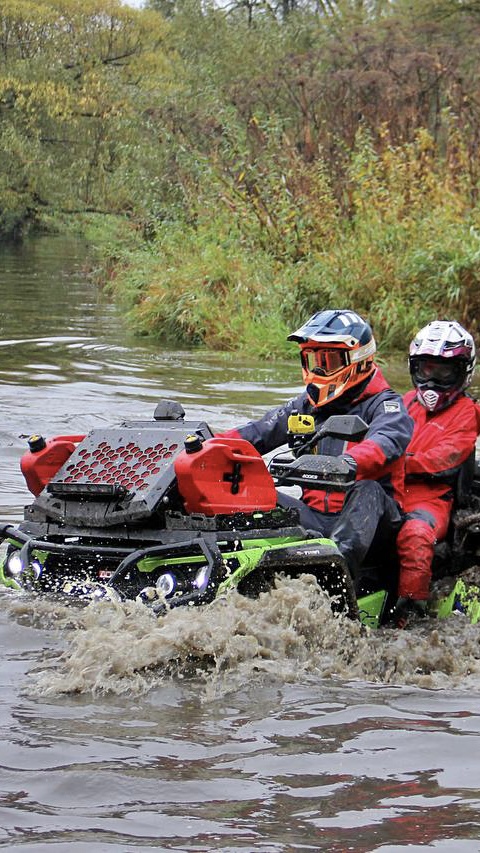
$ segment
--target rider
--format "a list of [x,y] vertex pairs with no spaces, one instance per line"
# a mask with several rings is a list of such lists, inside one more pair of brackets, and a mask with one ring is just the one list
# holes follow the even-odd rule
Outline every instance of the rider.
[[400,525],[404,480],[404,453],[412,434],[413,424],[404,407],[401,396],[391,389],[374,361],[376,344],[369,324],[351,309],[318,311],[287,339],[299,343],[303,377],[306,388],[299,396],[268,412],[260,419],[222,434],[247,439],[263,455],[287,442],[288,418],[292,412],[313,415],[317,431],[331,414],[359,415],[370,426],[362,442],[347,444],[339,438],[323,437],[317,445],[318,452],[325,455],[343,456],[356,474],[355,483],[347,494],[304,488],[301,501],[280,492],[277,499],[282,506],[294,506],[299,509],[301,524],[334,539],[347,561],[352,575],[357,582],[357,592],[365,591],[364,579],[360,577],[360,567],[377,534],[391,538]]
[[398,600],[394,613],[394,622],[401,628],[407,623],[409,612],[425,613],[429,592],[435,543],[446,536],[453,503],[453,488],[462,465],[472,454],[480,427],[480,407],[464,392],[472,380],[476,360],[474,338],[456,321],[433,321],[420,330],[410,345],[409,364],[414,389],[405,395],[404,402],[414,422],[413,437],[407,449],[404,505],[406,520],[398,535],[399,575]]

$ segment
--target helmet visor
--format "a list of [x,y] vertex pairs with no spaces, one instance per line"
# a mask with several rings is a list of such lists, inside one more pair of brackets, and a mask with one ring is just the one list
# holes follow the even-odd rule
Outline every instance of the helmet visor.
[[344,349],[334,348],[303,348],[301,354],[303,367],[310,373],[320,376],[330,376],[335,374],[347,366],[349,362],[348,352]]
[[415,382],[419,384],[423,384],[431,382],[437,386],[445,388],[450,388],[457,382],[462,374],[463,364],[458,361],[448,361],[447,359],[421,358],[412,359],[412,376]]

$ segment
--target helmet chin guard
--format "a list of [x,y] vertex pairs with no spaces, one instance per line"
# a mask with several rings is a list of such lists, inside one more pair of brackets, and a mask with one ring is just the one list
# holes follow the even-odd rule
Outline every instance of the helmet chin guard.
[[432,389],[428,389],[424,390],[418,387],[417,388],[416,396],[420,403],[428,410],[432,412],[436,410],[439,404],[442,400],[442,394]]

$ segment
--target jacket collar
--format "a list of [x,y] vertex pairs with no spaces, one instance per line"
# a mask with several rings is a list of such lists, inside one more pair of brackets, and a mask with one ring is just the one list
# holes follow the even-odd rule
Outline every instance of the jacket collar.
[[347,391],[340,397],[335,399],[319,408],[313,408],[313,413],[318,417],[325,418],[334,414],[348,414],[352,406],[377,394],[385,390],[389,390],[390,386],[385,379],[380,369],[375,364],[375,369],[372,375],[368,377],[362,382]]
[[356,403],[375,395],[386,390],[391,390],[390,386],[383,375],[379,367],[375,365],[375,370],[371,377],[368,378],[365,384],[362,383],[359,387],[359,391],[352,401]]

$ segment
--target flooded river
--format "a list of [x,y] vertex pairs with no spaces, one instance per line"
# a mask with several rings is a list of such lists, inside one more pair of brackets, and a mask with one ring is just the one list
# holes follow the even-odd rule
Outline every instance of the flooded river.
[[[142,606],[99,603],[86,607],[69,607],[0,589],[0,849],[38,851],[217,851],[256,853],[431,850],[472,853],[480,850],[480,626],[468,626],[462,616],[402,633],[385,629],[366,636],[355,623],[335,619],[309,579],[280,582],[277,589],[255,601],[234,596],[201,609],[174,611],[158,622]],[[150,417],[158,399],[181,400],[189,419],[205,419],[215,430],[235,425],[292,395],[301,387],[296,363],[276,365],[166,349],[129,334],[118,311],[88,282],[83,270],[86,248],[74,240],[42,238],[23,246],[0,249],[0,370],[3,414],[0,430],[0,521],[19,521],[29,496],[17,465],[29,434],[81,433],[97,426]],[[406,379],[387,367],[397,386]]]

